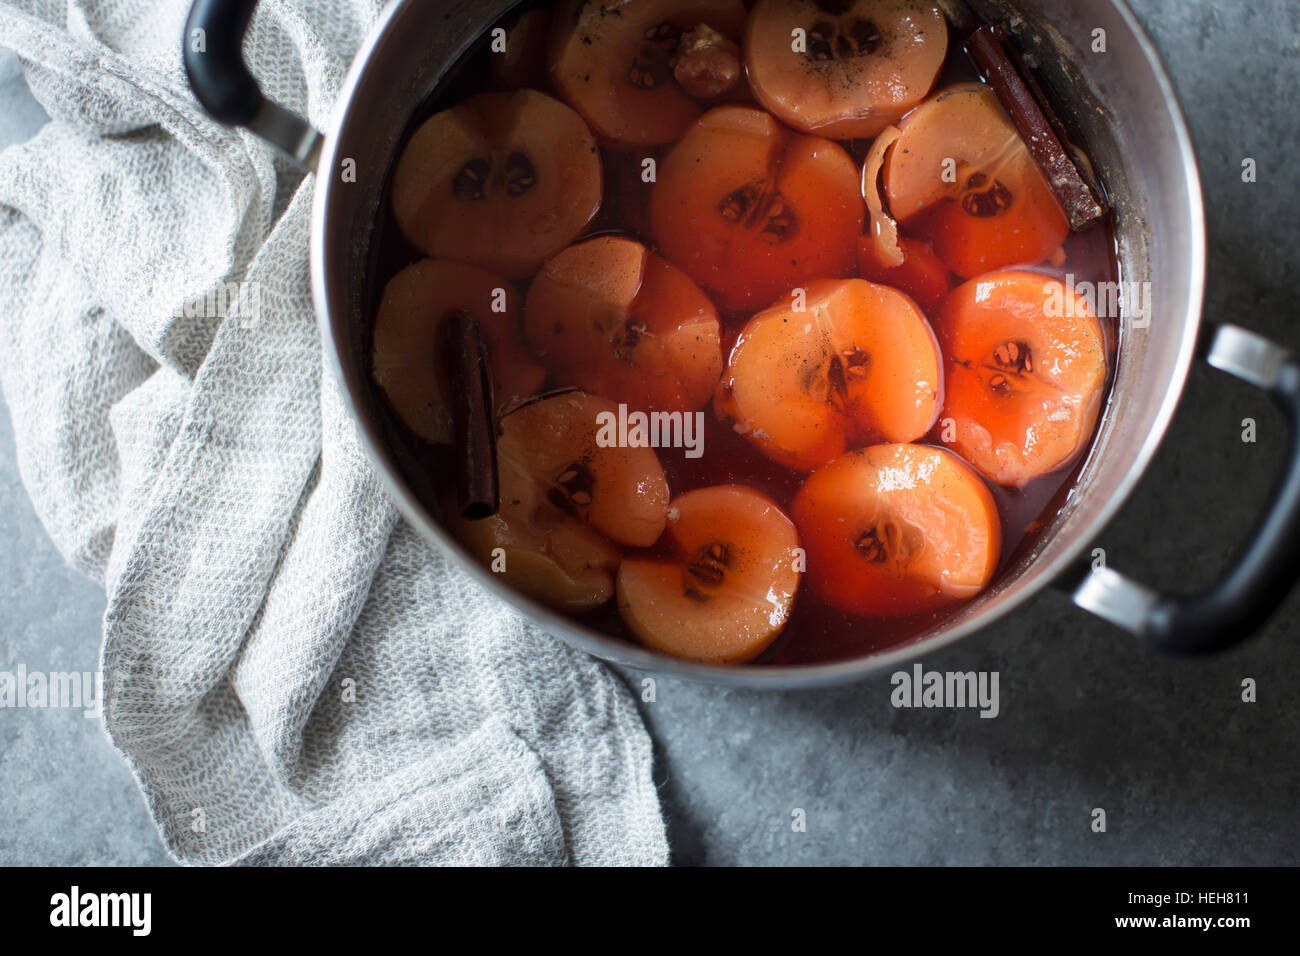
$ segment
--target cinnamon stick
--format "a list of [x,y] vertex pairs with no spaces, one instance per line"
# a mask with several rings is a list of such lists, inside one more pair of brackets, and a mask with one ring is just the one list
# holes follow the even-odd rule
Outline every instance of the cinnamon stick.
[[1104,218],[1110,211],[1103,194],[1088,168],[1073,155],[1077,150],[1068,138],[1063,124],[1048,100],[1041,86],[1003,27],[985,26],[975,31],[968,42],[969,51],[1013,121],[1066,212],[1073,231],[1079,231]]
[[450,392],[456,447],[461,453],[457,457],[457,503],[463,518],[479,521],[496,513],[499,506],[499,498],[493,389],[487,350],[478,321],[468,313],[460,312],[445,318],[440,331],[443,336],[441,351]]

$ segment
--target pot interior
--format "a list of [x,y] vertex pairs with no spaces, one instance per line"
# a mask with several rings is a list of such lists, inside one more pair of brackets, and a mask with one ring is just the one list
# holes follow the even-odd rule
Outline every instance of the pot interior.
[[[466,47],[515,4],[507,2],[400,0],[389,7],[349,73],[321,163],[313,229],[313,277],[327,355],[332,355],[364,443],[404,514],[430,541],[460,561],[489,589],[554,634],[606,659],[628,665],[753,686],[801,686],[841,681],[898,665],[988,625],[1041,589],[1079,557],[1132,490],[1167,427],[1191,361],[1199,320],[1204,268],[1204,241],[1200,189],[1190,143],[1168,79],[1134,17],[1118,0],[972,0],[971,5],[988,21],[1007,25],[1033,62],[1068,128],[1085,145],[1116,211],[1115,235],[1122,283],[1149,283],[1150,309],[1145,316],[1123,315],[1114,380],[1092,449],[1053,523],[989,589],[934,631],[905,644],[855,659],[800,667],[712,667],[670,659],[594,631],[516,594],[474,563],[442,526],[425,465],[397,435],[369,375],[370,277],[379,253],[373,241],[391,166],[415,113]],[[346,158],[356,161],[356,182],[344,182],[332,174]]]

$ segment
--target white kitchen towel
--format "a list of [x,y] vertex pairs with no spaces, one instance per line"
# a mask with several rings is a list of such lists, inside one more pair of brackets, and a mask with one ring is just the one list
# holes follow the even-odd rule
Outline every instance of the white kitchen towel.
[[[662,864],[668,848],[651,768],[651,745],[630,693],[610,670],[527,626],[428,546],[399,518],[362,452],[332,376],[324,373],[306,269],[311,186],[250,135],[214,126],[190,97],[179,62],[186,0],[0,1],[0,44],[19,53],[31,89],[53,120],[33,139],[0,155],[0,386],[12,417],[22,478],[48,531],[69,562],[103,583],[108,596],[102,647],[106,730],[135,773],[168,850],[181,862],[322,863]],[[263,0],[245,48],[267,94],[325,127],[344,71],[380,5],[366,0]],[[255,308],[211,309],[212,289],[241,282]]]

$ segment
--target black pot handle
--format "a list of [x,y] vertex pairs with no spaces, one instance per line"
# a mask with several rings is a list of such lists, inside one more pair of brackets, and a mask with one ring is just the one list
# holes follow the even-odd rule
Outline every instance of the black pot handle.
[[183,40],[183,60],[188,82],[197,100],[213,118],[225,125],[246,128],[280,150],[296,163],[306,169],[314,168],[319,157],[322,137],[306,120],[266,98],[244,62],[242,51],[243,41],[258,0],[195,0],[191,7]]
[[1291,432],[1289,465],[1265,515],[1227,571],[1205,593],[1165,596],[1106,567],[1092,568],[1062,580],[1078,606],[1129,631],[1160,651],[1178,655],[1195,655],[1223,650],[1238,644],[1258,630],[1288,594],[1300,571],[1300,364],[1291,353],[1263,337],[1239,327],[1228,325],[1210,326],[1202,340],[1201,357],[1210,365],[1265,390],[1287,418]]

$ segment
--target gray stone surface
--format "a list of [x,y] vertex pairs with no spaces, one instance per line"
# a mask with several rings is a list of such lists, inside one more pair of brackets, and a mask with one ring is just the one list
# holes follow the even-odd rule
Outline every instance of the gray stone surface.
[[[82,710],[67,708],[0,709],[0,865],[71,865],[152,864],[168,862],[130,773],[104,737],[98,719],[87,718]],[[0,414],[0,613],[0,670],[13,673],[20,664],[30,672],[94,672],[98,667],[99,627],[105,600],[99,587],[67,566],[49,540],[21,485],[8,413]],[[0,49],[0,148],[27,139],[47,117],[26,89],[16,57]]]
[[[783,694],[741,692],[661,679],[644,711],[657,742],[659,779],[678,863],[1293,864],[1300,861],[1300,698],[1292,690],[1300,665],[1300,597],[1294,597],[1257,641],[1220,659],[1194,662],[1161,660],[1047,593],[1004,624],[924,662],[935,669],[995,669],[1001,673],[1002,714],[992,721],[964,712],[892,709],[884,678],[837,690]],[[1208,198],[1211,254],[1207,317],[1237,321],[1300,348],[1292,288],[1300,213],[1300,8],[1292,1],[1133,0],[1174,76],[1192,127]],[[1112,563],[1153,584],[1175,587],[1207,582],[1248,528],[1282,458],[1284,425],[1257,394],[1212,372],[1196,370],[1165,447],[1133,500],[1102,540]],[[127,773],[92,722],[71,711],[8,711],[0,716],[0,862],[153,862],[164,858]],[[0,523],[7,546],[0,554],[0,670],[23,660],[32,669],[93,668],[102,600],[94,586],[63,568],[19,487],[7,423],[0,430]],[[0,144],[21,134],[22,113],[0,61]],[[1240,442],[1241,419],[1259,420],[1258,443]],[[1240,183],[1241,159],[1258,161],[1258,183]],[[1258,703],[1240,702],[1242,678],[1258,680]],[[1108,833],[1090,832],[1091,810],[1107,810]],[[791,830],[796,808],[806,812],[806,833]]]

